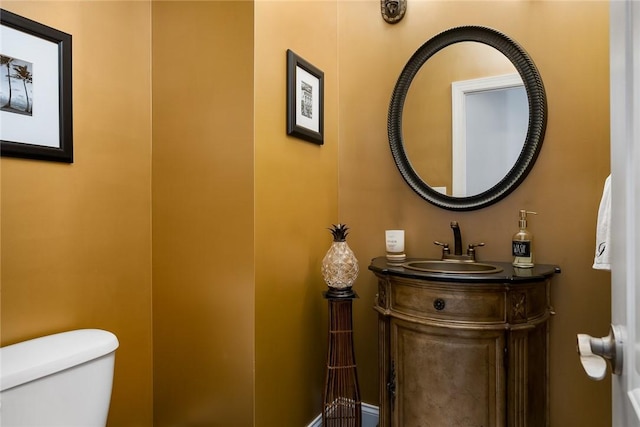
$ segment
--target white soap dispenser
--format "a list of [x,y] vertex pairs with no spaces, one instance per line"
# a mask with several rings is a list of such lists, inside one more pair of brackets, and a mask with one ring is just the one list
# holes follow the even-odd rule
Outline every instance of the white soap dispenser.
[[520,268],[530,268],[534,266],[533,251],[533,236],[527,229],[527,214],[536,214],[538,213],[524,210],[520,210],[519,213],[520,218],[519,221],[519,231],[513,235],[512,242],[512,253],[514,257],[513,266]]

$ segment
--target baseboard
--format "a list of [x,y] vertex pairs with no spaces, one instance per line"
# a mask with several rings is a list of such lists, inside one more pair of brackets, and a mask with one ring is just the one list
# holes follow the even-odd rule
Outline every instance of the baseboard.
[[[379,419],[379,408],[369,404],[363,403],[361,404],[362,416],[362,427],[377,427]],[[322,414],[319,414],[307,427],[322,427]]]

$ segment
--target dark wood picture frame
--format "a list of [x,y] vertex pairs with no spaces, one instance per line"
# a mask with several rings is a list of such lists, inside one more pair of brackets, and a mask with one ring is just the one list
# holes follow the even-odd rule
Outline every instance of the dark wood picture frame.
[[324,144],[324,73],[320,70],[290,50],[287,50],[287,134],[320,145]]
[[[47,47],[47,52],[57,50],[57,58],[52,55],[52,64],[39,69],[36,75],[28,75],[34,80],[45,76],[53,82],[46,90],[52,96],[42,96],[36,92],[32,114],[25,114],[13,124],[14,113],[5,109],[1,110],[3,126],[7,125],[7,135],[4,130],[0,135],[0,152],[2,156],[73,163],[72,82],[72,35],[63,32],[7,11],[0,8],[0,26],[7,28],[19,37],[24,37],[24,41],[34,41]],[[34,142],[29,133],[41,128],[39,120],[51,124],[52,131],[43,131],[47,138],[52,138],[45,144]],[[8,64],[3,60],[0,77],[10,80],[8,75],[11,71]],[[24,45],[4,39],[2,49],[16,49],[15,44]],[[4,58],[15,59],[7,52],[0,52]],[[46,74],[50,72],[58,73],[52,77]],[[38,50],[34,49],[34,55],[38,56]],[[54,43],[52,47],[48,46],[47,42]],[[57,89],[54,85],[57,76]],[[25,82],[25,92],[28,96]]]

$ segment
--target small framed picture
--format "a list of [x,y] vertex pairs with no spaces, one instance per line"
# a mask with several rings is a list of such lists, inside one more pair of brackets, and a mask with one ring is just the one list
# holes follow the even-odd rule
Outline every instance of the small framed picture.
[[72,87],[71,35],[7,11],[0,9],[0,94],[0,154],[3,156],[73,163]]
[[320,145],[324,143],[323,133],[324,109],[324,73],[320,70],[290,50],[287,50],[287,134]]

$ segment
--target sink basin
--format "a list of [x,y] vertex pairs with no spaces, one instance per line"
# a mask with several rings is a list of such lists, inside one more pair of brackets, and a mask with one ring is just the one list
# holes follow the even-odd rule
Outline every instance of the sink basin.
[[405,268],[419,271],[435,273],[458,274],[488,274],[501,272],[503,268],[493,265],[484,263],[463,261],[462,262],[456,261],[424,260],[418,260],[414,261],[410,261],[403,264]]

